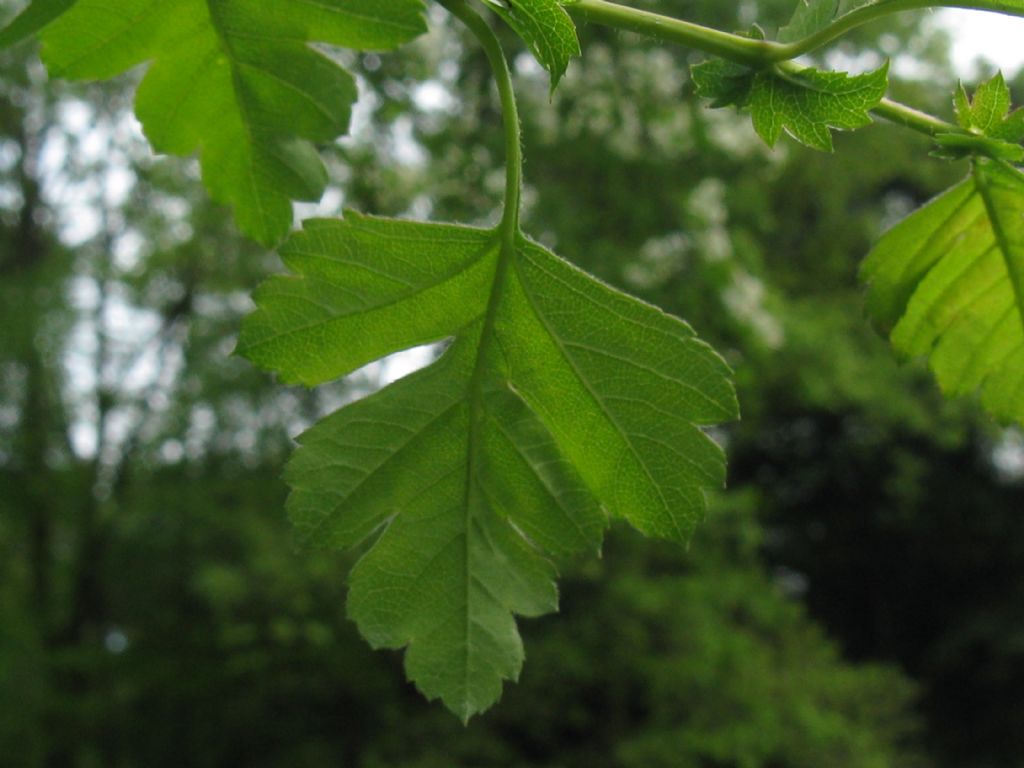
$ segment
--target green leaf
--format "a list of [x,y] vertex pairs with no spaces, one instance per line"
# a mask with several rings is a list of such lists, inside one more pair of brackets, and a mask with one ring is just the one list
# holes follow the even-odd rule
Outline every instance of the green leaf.
[[348,212],[342,221],[311,221],[283,247],[282,257],[293,275],[270,278],[256,294],[257,310],[244,324],[239,352],[288,380],[313,385],[345,374],[383,355],[430,341],[453,340],[438,362],[325,419],[304,435],[288,470],[290,514],[302,541],[342,548],[373,542],[352,573],[348,611],[375,647],[407,647],[406,672],[428,697],[439,698],[464,720],[497,700],[503,680],[516,678],[524,656],[512,615],[534,616],[557,607],[548,557],[599,547],[606,512],[649,534],[685,542],[704,513],[703,489],[724,483],[724,455],[699,427],[736,417],[736,404],[726,365],[686,324],[594,280],[520,235],[511,244],[498,231],[379,219]]
[[715,58],[692,66],[690,74],[698,96],[711,99],[713,109],[733,105],[741,107],[747,104],[753,83],[755,72],[749,68],[723,59]]
[[1011,92],[1000,71],[991,79],[978,86],[972,98],[968,96],[961,82],[954,94],[954,107],[959,125],[966,130],[988,137],[1016,143],[1024,139],[1024,110],[1018,109],[1011,113]]
[[537,60],[551,75],[551,92],[555,90],[571,59],[581,53],[574,23],[559,0],[485,0],[486,4],[500,15],[524,41]]
[[862,276],[869,284],[868,311],[882,328],[891,330],[891,340],[896,349],[909,356],[927,356],[944,393],[951,396],[965,394],[980,388],[982,403],[997,418],[1024,423],[1024,216],[1024,175],[1007,164],[982,158],[975,162],[971,176],[906,219],[884,235],[863,264]]
[[797,7],[789,23],[780,29],[778,35],[778,41],[784,43],[796,42],[828,26],[836,16],[839,8],[839,0],[798,0]]
[[934,138],[939,148],[934,155],[948,159],[957,159],[973,155],[986,156],[995,159],[1018,163],[1024,160],[1024,148],[1019,143],[1024,137],[1024,111],[1019,109],[1010,114],[1011,94],[1000,72],[994,78],[978,86],[973,98],[969,98],[961,82],[954,93],[954,108],[959,126],[969,133],[940,133]]
[[109,78],[146,61],[152,62],[139,90],[135,109],[149,139],[156,150],[184,156],[200,150],[204,181],[214,199],[232,205],[241,230],[266,244],[277,242],[292,224],[291,200],[318,200],[326,183],[326,174],[313,142],[329,142],[346,131],[356,90],[353,78],[330,59],[307,45],[314,42],[364,49],[390,49],[424,31],[422,0],[284,0],[272,3],[255,0],[224,0],[215,4],[199,0],[122,0],[113,8],[108,0],[81,0],[43,31],[43,55],[52,75],[80,79]]
[[956,92],[954,103],[957,119],[962,128],[985,135],[989,134],[1004,122],[1009,112],[1011,101],[1010,91],[1000,72],[994,77],[978,86],[972,99],[968,99],[965,89],[960,83]]
[[35,0],[0,31],[0,49],[6,48],[34,35],[73,6],[76,0]]
[[767,144],[773,147],[784,129],[796,140],[814,149],[831,152],[833,148],[830,128],[851,130],[871,124],[869,111],[880,103],[886,92],[888,64],[877,70],[857,76],[850,76],[844,73],[805,69],[795,73],[760,72],[755,76],[749,98],[749,106],[755,130]]
[[887,90],[887,64],[875,71],[855,76],[839,72],[826,72],[807,68],[792,73],[778,68],[758,71],[717,58],[691,67],[691,75],[698,95],[712,99],[713,108],[731,105],[749,108],[755,130],[767,144],[773,147],[784,130],[798,141],[814,149],[831,152],[833,148],[831,128],[851,130],[871,124],[870,110],[879,104]]

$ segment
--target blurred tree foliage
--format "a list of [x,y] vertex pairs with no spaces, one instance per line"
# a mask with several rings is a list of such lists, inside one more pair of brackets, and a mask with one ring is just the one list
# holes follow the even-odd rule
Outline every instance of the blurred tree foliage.
[[[380,384],[386,365],[319,392],[280,389],[229,354],[248,292],[277,260],[236,235],[227,215],[204,199],[194,164],[151,158],[127,115],[131,83],[72,89],[46,82],[30,48],[8,52],[0,62],[0,760],[3,766],[236,766],[742,768],[1024,765],[1024,522],[1018,434],[988,425],[968,403],[944,403],[917,364],[900,366],[863,320],[855,267],[874,236],[898,213],[921,202],[964,169],[926,159],[927,143],[885,125],[840,138],[834,157],[761,146],[743,118],[695,103],[686,72],[694,55],[584,27],[584,54],[551,101],[541,72],[525,54],[513,59],[524,99],[528,227],[582,266],[682,316],[729,355],[740,384],[745,420],[720,434],[732,457],[731,484],[688,552],[613,532],[601,561],[567,568],[560,616],[524,623],[529,664],[498,707],[466,728],[419,698],[403,680],[398,655],[370,652],[344,617],[342,557],[293,550],[284,518],[281,467],[291,437],[317,415]],[[354,57],[366,101],[354,136],[329,149],[335,183],[320,207],[480,221],[493,217],[501,189],[498,113],[480,56],[438,14],[431,35],[395,57]],[[953,84],[943,37],[911,15],[884,31],[869,28],[831,54],[830,64],[868,67],[884,56],[918,56],[929,77],[897,83],[899,96],[943,113],[949,104],[926,102]],[[727,28],[784,21],[792,0],[737,4],[697,0],[664,0],[647,6]]]

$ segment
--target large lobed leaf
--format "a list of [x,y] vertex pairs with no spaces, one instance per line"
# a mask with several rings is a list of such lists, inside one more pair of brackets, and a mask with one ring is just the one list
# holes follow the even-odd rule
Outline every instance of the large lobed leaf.
[[862,277],[869,283],[868,310],[884,329],[891,329],[892,344],[909,357],[927,355],[943,392],[954,396],[981,389],[982,404],[996,417],[1024,424],[1024,195],[1024,174],[1003,161],[977,159],[968,178],[891,229],[870,253],[862,268]]
[[301,540],[342,548],[371,543],[351,574],[349,612],[375,647],[407,648],[406,673],[428,697],[440,699],[465,720],[498,699],[503,679],[516,679],[524,657],[513,614],[533,616],[557,607],[550,557],[599,546],[607,514],[625,519],[645,533],[685,542],[704,512],[703,489],[723,484],[724,456],[699,427],[736,417],[736,403],[725,363],[682,322],[603,285],[521,236],[510,244],[493,230],[386,220],[348,213],[343,221],[311,221],[281,251],[292,275],[272,278],[257,292],[257,310],[244,325],[239,351],[288,380],[312,385],[340,376],[388,353],[426,342],[453,339],[437,363],[321,421],[305,434],[286,474],[293,490],[288,508]]
[[347,130],[351,106],[357,95],[353,78],[329,58],[308,46],[315,42],[366,50],[391,49],[424,31],[423,0],[143,0],[37,0],[3,33],[9,42],[43,27],[43,56],[52,75],[78,79],[110,78],[147,61],[151,64],[138,92],[136,111],[149,140],[157,150],[183,156],[200,150],[204,181],[214,199],[232,205],[241,230],[269,245],[280,240],[292,225],[291,200],[318,200],[326,183],[326,173],[313,143],[332,141]]

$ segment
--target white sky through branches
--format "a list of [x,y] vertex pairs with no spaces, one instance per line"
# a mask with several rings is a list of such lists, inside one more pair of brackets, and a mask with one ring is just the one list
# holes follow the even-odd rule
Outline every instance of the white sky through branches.
[[940,12],[939,24],[951,32],[953,61],[957,73],[966,80],[975,75],[975,63],[980,59],[985,59],[999,67],[1007,77],[1012,77],[1024,64],[1024,18],[1007,16],[1002,14],[958,9],[945,9]]

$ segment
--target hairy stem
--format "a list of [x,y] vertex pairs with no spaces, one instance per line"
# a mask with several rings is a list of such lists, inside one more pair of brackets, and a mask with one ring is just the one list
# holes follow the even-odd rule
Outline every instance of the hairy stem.
[[462,22],[474,35],[481,44],[493,72],[500,98],[503,121],[506,171],[506,181],[503,214],[500,229],[513,236],[518,232],[522,177],[522,154],[519,116],[509,68],[498,39],[485,21],[462,0],[438,0],[442,5]]
[[788,58],[777,54],[776,49],[783,47],[778,44],[732,34],[697,24],[601,0],[575,0],[565,5],[565,9],[575,16],[587,21],[618,29],[636,32],[652,38],[697,49],[738,63],[756,66]]
[[943,133],[969,133],[959,126],[940,119],[931,115],[885,97],[871,112],[876,115],[890,121],[927,135],[934,136]]

